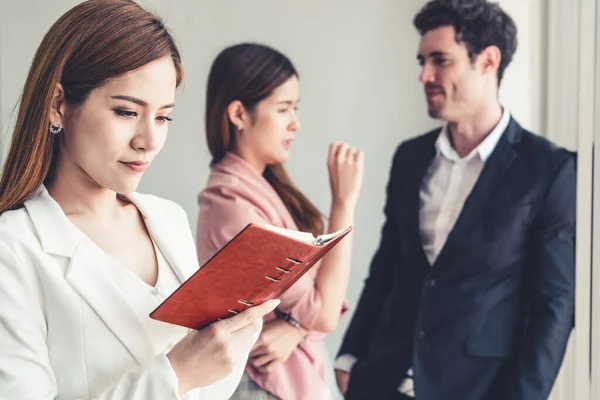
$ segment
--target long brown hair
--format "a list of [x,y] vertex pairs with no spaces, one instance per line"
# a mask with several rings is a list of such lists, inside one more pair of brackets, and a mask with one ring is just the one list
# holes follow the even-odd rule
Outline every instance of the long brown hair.
[[21,207],[43,182],[51,178],[56,162],[59,143],[49,131],[51,105],[57,83],[62,84],[66,103],[75,106],[83,104],[91,91],[103,85],[110,79],[139,68],[153,61],[169,56],[174,60],[178,86],[183,78],[181,58],[175,42],[159,17],[147,11],[131,0],[88,0],[69,10],[56,21],[45,35],[34,57],[21,95],[19,108],[10,148],[0,182],[0,212]]
[[[206,131],[208,146],[212,156],[211,166],[217,163],[229,152],[233,150],[235,145],[235,128],[229,118],[227,110],[232,101],[240,101],[250,113],[260,101],[270,96],[273,91],[292,77],[299,75],[290,60],[278,51],[268,46],[252,43],[243,43],[226,48],[218,55],[212,65],[208,78],[206,102]],[[311,232],[316,235],[323,233],[323,218],[318,210],[295,186],[281,163],[267,166],[263,175],[280,197],[300,230]]]

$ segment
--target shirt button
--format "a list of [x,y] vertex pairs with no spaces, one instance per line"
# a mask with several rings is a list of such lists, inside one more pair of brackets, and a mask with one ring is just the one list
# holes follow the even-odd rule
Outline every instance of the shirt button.
[[415,340],[419,341],[424,339],[425,335],[425,332],[420,330],[415,333]]
[[431,280],[426,280],[425,283],[425,287],[428,288],[433,288],[435,285],[435,280],[433,279],[429,279]]
[[158,287],[154,287],[152,290],[152,294],[155,296],[160,296],[160,292],[161,292],[159,288]]

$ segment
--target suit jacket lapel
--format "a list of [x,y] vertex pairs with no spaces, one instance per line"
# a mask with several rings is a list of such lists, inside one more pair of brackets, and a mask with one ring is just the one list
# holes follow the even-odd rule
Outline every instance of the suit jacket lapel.
[[71,286],[88,304],[97,314],[131,354],[141,365],[155,352],[142,320],[129,305],[130,301],[127,295],[115,283],[116,277],[111,274],[107,264],[113,262],[100,248],[84,241],[78,247],[72,258],[65,278]]
[[[187,219],[182,219],[186,225],[184,226],[176,226],[176,221],[155,217],[162,215],[160,209],[152,211],[152,205],[148,202],[144,201],[144,196],[136,193],[127,194],[128,199],[133,202],[141,213],[149,233],[179,279],[182,283],[186,280],[195,272],[199,269],[195,245],[190,230]],[[188,235],[184,235],[187,231]]]
[[400,189],[409,195],[401,197],[406,199],[406,203],[399,206],[406,213],[407,219],[406,229],[408,229],[408,234],[403,236],[409,241],[408,248],[414,250],[414,259],[424,272],[429,272],[431,266],[425,254],[420,233],[420,191],[422,182],[436,153],[435,144],[441,129],[437,129],[424,138],[421,148],[414,152],[411,159],[404,165],[407,169],[404,183]]
[[131,354],[140,363],[145,362],[148,356],[153,354],[153,348],[145,329],[142,321],[131,306],[127,295],[121,291],[115,281],[116,277],[112,275],[107,267],[107,263],[114,262],[70,222],[60,207],[49,194],[43,185],[24,205],[28,212],[39,237],[43,251],[52,255],[69,259],[69,265],[65,275],[65,279],[73,289],[97,314]]
[[266,212],[271,224],[280,225],[289,229],[298,229],[293,219],[285,205],[273,187],[269,183],[264,176],[256,172],[245,160],[230,152],[228,152],[222,160],[214,166],[211,175],[211,180],[210,185],[216,184],[220,186],[218,181],[223,175],[227,176],[232,175],[241,180],[250,187],[254,189],[249,200],[263,211]]
[[468,231],[470,226],[475,218],[479,216],[489,196],[493,191],[513,162],[517,154],[513,145],[519,141],[521,133],[521,127],[512,118],[506,130],[498,142],[494,150],[486,162],[484,167],[474,187],[464,203],[462,210],[441,251],[434,264],[434,268],[439,264],[443,264],[444,260],[455,241]]

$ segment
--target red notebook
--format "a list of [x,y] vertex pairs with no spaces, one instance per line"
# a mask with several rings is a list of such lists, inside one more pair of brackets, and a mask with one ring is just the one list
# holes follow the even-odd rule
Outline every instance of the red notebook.
[[150,318],[194,329],[200,329],[216,321],[232,316],[254,305],[258,305],[270,299],[278,298],[353,229],[350,227],[331,234],[315,237],[311,234],[274,227],[249,224],[187,280],[150,314]]

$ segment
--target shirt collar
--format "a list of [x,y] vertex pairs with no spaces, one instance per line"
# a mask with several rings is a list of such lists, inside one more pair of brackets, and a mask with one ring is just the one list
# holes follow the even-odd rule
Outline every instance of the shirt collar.
[[[504,107],[501,119],[495,127],[481,143],[468,155],[464,159],[472,159],[475,155],[479,155],[480,159],[485,162],[490,156],[495,148],[503,133],[506,129],[510,121],[510,112]],[[438,158],[441,154],[450,161],[459,161],[461,158],[452,146],[448,133],[448,124],[445,124],[435,144]]]

